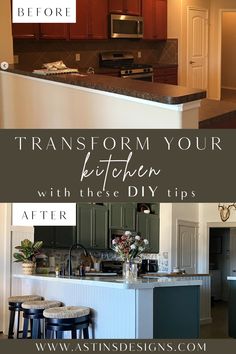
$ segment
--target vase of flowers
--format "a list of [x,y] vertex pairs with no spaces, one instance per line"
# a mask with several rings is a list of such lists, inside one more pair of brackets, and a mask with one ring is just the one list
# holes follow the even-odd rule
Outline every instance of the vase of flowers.
[[117,253],[124,262],[123,265],[123,275],[124,279],[129,280],[137,280],[138,267],[137,260],[139,256],[146,248],[149,242],[145,239],[138,235],[134,235],[129,231],[125,231],[121,237],[116,237],[112,242],[112,246],[113,250]]
[[23,239],[25,240],[21,241],[21,245],[15,247],[19,252],[14,253],[13,256],[15,258],[15,262],[21,262],[22,266],[23,274],[27,275],[31,275],[35,272],[36,264],[36,256],[40,253],[39,251],[42,246],[43,242],[42,241],[38,241],[34,243],[27,239]]

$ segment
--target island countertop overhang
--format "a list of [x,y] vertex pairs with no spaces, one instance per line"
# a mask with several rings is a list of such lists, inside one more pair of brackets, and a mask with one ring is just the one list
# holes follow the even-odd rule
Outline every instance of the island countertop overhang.
[[57,277],[54,275],[30,275],[16,274],[12,276],[15,278],[35,281],[36,280],[41,280],[49,282],[65,284],[73,284],[90,286],[97,287],[103,287],[121,289],[131,289],[135,290],[142,289],[153,289],[157,287],[168,287],[191,286],[200,286],[203,282],[200,280],[187,280],[183,278],[175,278],[177,279],[169,278],[147,279],[140,278],[136,281],[126,281],[120,277],[116,276],[104,277],[100,276],[88,277]]
[[31,69],[19,68],[12,65],[4,72],[8,72],[39,79],[75,86],[101,91],[107,92],[154,102],[171,105],[177,105],[200,100],[206,97],[206,91],[202,90],[188,88],[188,87],[165,84],[148,82],[136,80],[125,79],[103,75],[89,75],[81,73],[76,74],[65,74],[44,76],[33,73]]

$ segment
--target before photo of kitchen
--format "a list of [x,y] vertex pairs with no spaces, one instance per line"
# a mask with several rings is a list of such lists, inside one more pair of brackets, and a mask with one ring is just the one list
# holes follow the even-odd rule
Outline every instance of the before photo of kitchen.
[[83,338],[98,339],[114,339],[203,338],[235,338],[235,284],[236,204],[196,203],[155,203],[77,203],[76,208],[76,226],[12,226],[12,216],[13,204],[0,204],[1,233],[3,242],[1,249],[1,287],[3,291],[0,311],[1,321],[1,339],[26,338],[78,338],[80,332]]
[[1,4],[0,77],[0,124],[1,128],[125,128],[171,128],[175,129],[188,128],[235,128],[236,88],[234,63],[236,56],[233,44],[236,34],[234,28],[236,9],[235,0],[100,0],[77,0],[77,22],[72,24],[58,23],[11,23],[11,0],[2,0]]

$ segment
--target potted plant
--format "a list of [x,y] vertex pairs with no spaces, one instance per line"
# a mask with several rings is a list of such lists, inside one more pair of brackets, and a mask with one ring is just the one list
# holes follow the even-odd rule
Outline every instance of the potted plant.
[[43,242],[42,241],[38,241],[34,243],[32,242],[28,239],[23,239],[25,240],[21,241],[21,245],[15,247],[19,252],[14,253],[13,256],[16,259],[15,262],[22,262],[22,266],[23,272],[24,274],[29,275],[33,274],[35,270],[36,258],[36,256],[40,253],[39,251],[43,244]]

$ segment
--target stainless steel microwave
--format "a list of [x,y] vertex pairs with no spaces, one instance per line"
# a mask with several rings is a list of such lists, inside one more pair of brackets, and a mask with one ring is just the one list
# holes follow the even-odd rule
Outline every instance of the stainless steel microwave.
[[137,16],[131,16],[115,14],[111,14],[110,19],[110,32],[111,38],[143,38],[143,34],[144,26],[143,17]]

